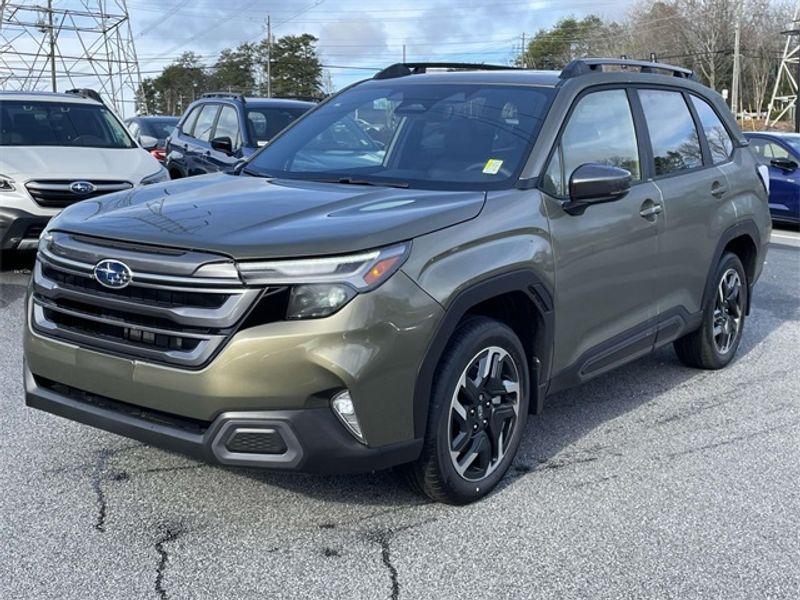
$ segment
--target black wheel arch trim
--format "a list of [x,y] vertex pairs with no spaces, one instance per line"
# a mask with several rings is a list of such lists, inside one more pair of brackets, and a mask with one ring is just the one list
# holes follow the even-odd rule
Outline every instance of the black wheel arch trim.
[[[756,250],[755,263],[757,268],[759,262],[763,261],[761,237],[756,223],[751,219],[743,219],[724,231],[720,237],[708,270],[707,280],[702,299],[701,307],[705,307],[708,298],[708,294],[713,292],[714,285],[713,276],[726,247],[731,241],[743,235],[750,237],[755,246]],[[758,274],[758,268],[755,269],[756,276],[752,281],[748,273],[748,292],[747,305],[745,314],[749,315],[751,306],[752,292],[755,281]]]
[[531,302],[541,317],[543,331],[535,332],[539,347],[544,349],[540,356],[533,356],[529,366],[531,385],[530,408],[536,414],[541,413],[549,380],[554,330],[554,310],[553,295],[549,287],[533,269],[518,269],[494,275],[470,285],[458,292],[445,308],[445,312],[428,346],[418,372],[413,399],[413,414],[415,439],[425,436],[434,373],[444,350],[460,322],[470,309],[483,302],[511,292],[523,292]]

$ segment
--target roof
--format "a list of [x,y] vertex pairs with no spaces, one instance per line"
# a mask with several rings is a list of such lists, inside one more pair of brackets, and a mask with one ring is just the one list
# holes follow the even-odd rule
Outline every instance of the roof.
[[103,105],[96,101],[77,94],[67,93],[60,93],[37,91],[0,91],[0,100],[34,101],[68,102],[82,104]]
[[431,83],[482,83],[505,84],[518,84],[554,87],[561,81],[559,77],[561,71],[509,69],[507,70],[489,70],[485,71],[479,70],[457,71],[433,71],[396,78],[371,80],[377,85],[384,84],[390,82],[395,83],[399,81],[406,83],[420,82]]
[[260,106],[288,107],[307,108],[317,105],[313,102],[293,99],[253,97],[248,97],[244,99],[247,105]]
[[786,139],[800,140],[800,133],[787,132],[779,131],[756,131],[752,132],[744,132],[745,137],[756,136],[762,136],[775,137],[779,138]]

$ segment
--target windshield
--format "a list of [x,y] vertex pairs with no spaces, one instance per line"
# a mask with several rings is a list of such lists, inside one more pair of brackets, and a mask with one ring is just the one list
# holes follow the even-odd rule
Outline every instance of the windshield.
[[18,101],[1,101],[0,106],[0,146],[55,146],[117,148],[136,148],[135,144],[122,126],[107,108],[98,105],[71,103]]
[[162,140],[167,138],[173,131],[179,119],[177,118],[157,119],[148,119],[141,122],[141,133]]
[[287,108],[269,107],[260,108],[256,107],[247,109],[247,124],[250,136],[250,139],[261,145],[273,138],[279,132],[305,113],[307,109],[297,108]]
[[496,189],[508,186],[518,174],[537,135],[553,94],[553,89],[505,85],[412,83],[399,82],[358,86],[337,96],[311,113],[256,155],[247,167],[248,172],[274,177],[332,180],[345,179],[378,184],[400,184],[412,187],[447,189]]
[[793,135],[790,134],[781,136],[781,139],[791,147],[796,154],[800,155],[800,135]]

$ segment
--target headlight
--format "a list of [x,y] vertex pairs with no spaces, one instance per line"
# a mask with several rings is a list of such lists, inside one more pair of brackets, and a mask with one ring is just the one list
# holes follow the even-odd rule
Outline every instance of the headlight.
[[4,175],[0,175],[0,192],[6,192],[15,191],[14,180]]
[[410,244],[401,244],[392,247],[344,256],[317,258],[267,261],[239,262],[238,266],[243,278],[248,284],[275,285],[322,283],[345,283],[360,291],[368,291],[380,285],[398,270],[408,255]]
[[157,172],[150,175],[142,179],[141,185],[147,185],[164,182],[170,180],[169,172],[162,166]]
[[295,286],[291,289],[287,311],[287,319],[318,318],[328,316],[337,311],[350,301],[357,293],[351,286],[343,284],[311,284]]
[[408,256],[410,244],[402,244],[391,247],[344,256],[287,260],[240,262],[238,268],[245,282],[252,285],[286,285],[291,286],[286,319],[320,318],[328,316],[338,311],[360,292],[370,291],[383,283],[397,271]]

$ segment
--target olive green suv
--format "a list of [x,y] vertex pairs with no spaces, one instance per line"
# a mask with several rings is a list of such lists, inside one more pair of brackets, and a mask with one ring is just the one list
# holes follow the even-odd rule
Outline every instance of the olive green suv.
[[521,443],[528,415],[541,413],[547,395],[578,384],[672,342],[681,361],[693,367],[717,370],[730,362],[737,351],[770,234],[766,180],[722,98],[680,68],[654,63],[592,59],[575,61],[560,72],[540,72],[474,65],[398,64],[333,96],[305,115],[230,174],[216,174],[134,189],[75,204],[51,221],[40,242],[27,305],[25,386],[28,406],[223,465],[324,472],[366,471],[399,466],[414,486],[436,500],[461,504],[485,496],[507,472]]

